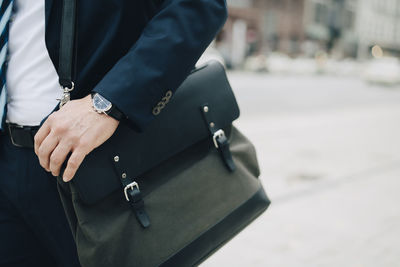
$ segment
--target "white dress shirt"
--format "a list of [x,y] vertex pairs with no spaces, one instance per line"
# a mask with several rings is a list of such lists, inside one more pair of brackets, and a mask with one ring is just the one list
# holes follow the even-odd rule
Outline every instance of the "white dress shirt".
[[55,69],[51,61],[45,45],[45,21],[44,4],[45,0],[14,0],[15,10],[10,26],[9,43],[9,58],[6,79],[8,102],[7,121],[21,125],[32,126],[37,125],[54,109],[58,102],[56,99],[61,97],[62,91],[58,83],[58,77]]

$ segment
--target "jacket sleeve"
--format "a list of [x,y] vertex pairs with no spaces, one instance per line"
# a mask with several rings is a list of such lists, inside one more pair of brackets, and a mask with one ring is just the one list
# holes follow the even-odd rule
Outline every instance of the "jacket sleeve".
[[174,93],[190,72],[199,58],[226,21],[227,15],[227,9],[225,0],[164,0],[159,12],[152,19],[145,28],[139,39],[126,55],[122,57],[97,85],[93,90],[101,94],[119,108],[140,132],[155,116],[152,110],[168,91]]

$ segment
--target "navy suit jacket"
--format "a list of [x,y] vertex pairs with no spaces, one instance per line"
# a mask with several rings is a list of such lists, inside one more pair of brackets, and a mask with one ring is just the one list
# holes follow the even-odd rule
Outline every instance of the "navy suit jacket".
[[[77,53],[74,79],[75,89],[71,94],[72,99],[82,98],[92,91],[98,92],[117,106],[138,129],[142,130],[155,116],[152,112],[153,108],[165,95],[170,89],[173,93],[188,75],[203,52],[223,25],[227,17],[226,0],[164,0],[158,6],[154,5],[155,0],[77,0]],[[45,0],[46,28],[46,45],[54,65],[58,68],[58,58],[62,4],[62,0]]]

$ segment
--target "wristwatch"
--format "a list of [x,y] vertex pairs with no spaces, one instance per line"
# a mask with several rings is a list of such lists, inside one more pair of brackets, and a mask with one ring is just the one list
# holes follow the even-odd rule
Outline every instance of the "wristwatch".
[[104,114],[105,114],[119,121],[120,121],[125,118],[125,115],[115,106],[109,101],[98,93],[93,93],[91,94],[92,98],[92,105],[94,109],[97,113]]

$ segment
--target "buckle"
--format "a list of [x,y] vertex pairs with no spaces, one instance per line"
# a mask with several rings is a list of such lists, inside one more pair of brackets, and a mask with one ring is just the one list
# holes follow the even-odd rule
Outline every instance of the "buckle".
[[128,191],[129,189],[132,190],[136,187],[139,191],[140,190],[139,187],[138,183],[137,182],[133,182],[131,183],[126,186],[125,185],[124,191],[125,197],[128,202],[130,202],[129,196],[128,195]]
[[14,146],[19,147],[23,147],[22,145],[17,143],[14,138],[13,136],[13,132],[12,128],[17,128],[22,129],[25,127],[18,125],[14,124],[16,125],[7,124],[11,141]]
[[225,132],[221,129],[217,131],[216,131],[213,136],[213,141],[216,148],[219,149],[219,145],[218,144],[217,139],[222,137],[226,137],[225,134]]
[[8,132],[10,135],[11,142],[14,146],[24,148],[24,147],[28,147],[27,144],[22,144],[16,141],[14,137],[15,132],[14,131],[15,128],[18,131],[22,131],[26,130],[26,127],[21,125],[15,124],[7,123]]
[[66,86],[62,86],[61,84],[61,89],[63,90],[63,94],[61,98],[62,99],[56,99],[61,102],[59,102],[59,108],[63,107],[64,105],[70,101],[70,92],[74,90],[75,85],[74,82],[71,81],[71,88],[70,88]]

